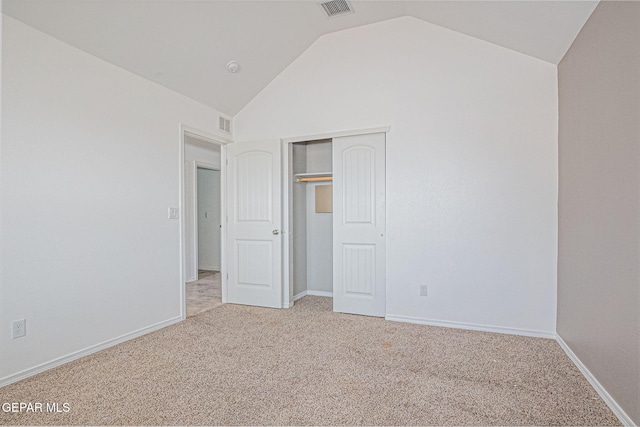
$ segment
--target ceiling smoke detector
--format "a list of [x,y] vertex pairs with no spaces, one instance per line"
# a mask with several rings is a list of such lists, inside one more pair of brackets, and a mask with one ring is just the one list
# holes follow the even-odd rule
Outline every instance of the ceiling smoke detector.
[[347,0],[333,0],[325,2],[319,3],[329,18],[341,16],[349,14],[354,13],[353,5]]
[[231,73],[235,73],[239,71],[240,68],[239,64],[235,61],[230,61],[226,66],[227,71]]

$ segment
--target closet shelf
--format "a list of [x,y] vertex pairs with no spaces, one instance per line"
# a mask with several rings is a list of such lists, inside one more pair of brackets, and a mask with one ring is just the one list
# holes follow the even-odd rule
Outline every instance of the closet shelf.
[[297,182],[311,182],[328,181],[332,181],[332,172],[316,172],[312,173],[298,173],[294,175]]

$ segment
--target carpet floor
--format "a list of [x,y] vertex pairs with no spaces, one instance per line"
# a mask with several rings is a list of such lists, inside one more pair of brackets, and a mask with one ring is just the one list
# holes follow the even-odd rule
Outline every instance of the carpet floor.
[[216,307],[222,304],[221,293],[221,286],[220,271],[198,270],[198,280],[186,283],[186,316],[190,317]]
[[0,402],[47,402],[68,403],[69,412],[7,414],[0,411],[0,424],[43,425],[429,425],[619,425],[618,421],[554,340],[407,324],[360,316],[332,313],[330,298],[306,296],[289,309],[280,310],[225,304],[166,328],[113,347],[0,389]]

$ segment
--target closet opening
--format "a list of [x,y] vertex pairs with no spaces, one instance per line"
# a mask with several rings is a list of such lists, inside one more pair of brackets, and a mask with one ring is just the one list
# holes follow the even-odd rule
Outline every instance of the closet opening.
[[296,300],[308,295],[332,297],[333,311],[345,313],[384,317],[386,312],[386,275],[385,268],[386,248],[385,225],[386,221],[385,184],[386,166],[385,153],[387,128],[374,129],[290,140],[282,140],[287,146],[284,155],[285,183],[283,187],[287,238],[283,243],[284,285],[283,306],[291,308]]
[[291,143],[289,161],[289,212],[291,236],[290,234],[289,281],[294,301],[308,295],[333,297],[333,226],[332,139],[317,140]]

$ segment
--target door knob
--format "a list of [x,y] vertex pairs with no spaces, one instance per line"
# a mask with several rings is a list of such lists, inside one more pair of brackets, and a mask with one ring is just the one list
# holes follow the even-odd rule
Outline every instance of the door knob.
[[275,229],[272,231],[273,236],[274,235],[278,235],[280,232],[279,230]]

